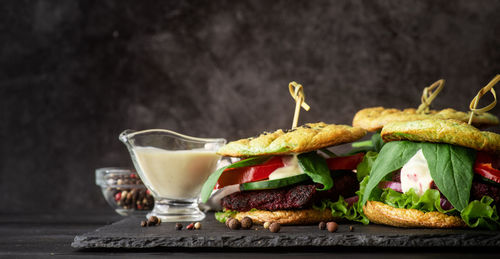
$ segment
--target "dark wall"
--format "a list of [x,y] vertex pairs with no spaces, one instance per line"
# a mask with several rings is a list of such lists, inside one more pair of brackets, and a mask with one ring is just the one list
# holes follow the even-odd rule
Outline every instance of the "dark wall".
[[[433,104],[434,108],[450,107],[466,111],[471,98],[500,70],[500,1],[395,1],[388,1],[222,1],[3,1],[0,10],[0,138],[0,183],[2,211],[103,208],[107,206],[94,182],[94,168],[109,166],[130,166],[129,158],[124,146],[116,138],[123,129],[165,128],[196,136],[233,139],[255,135],[264,130],[290,127],[293,115],[294,103],[288,92],[287,83],[294,80],[303,83],[310,112],[301,112],[300,123],[320,121],[350,124],[357,109],[378,105],[400,108],[418,106],[422,88],[441,78],[447,79],[445,89]],[[500,108],[495,108],[492,113],[499,115]],[[482,105],[493,99],[488,95]]]

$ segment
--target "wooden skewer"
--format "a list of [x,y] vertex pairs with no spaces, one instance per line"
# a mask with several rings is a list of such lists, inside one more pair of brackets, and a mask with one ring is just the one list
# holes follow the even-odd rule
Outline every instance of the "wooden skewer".
[[295,101],[296,103],[294,116],[293,120],[292,127],[293,128],[297,127],[299,117],[300,109],[301,107],[307,111],[311,108],[310,107],[306,102],[305,104],[305,97],[303,89],[303,86],[294,81],[289,83],[289,91],[292,97]]
[[440,92],[443,89],[445,81],[444,79],[440,79],[432,84],[431,86],[427,87],[424,88],[423,93],[421,99],[421,103],[417,110],[417,113],[421,114],[425,114],[429,113],[430,109],[430,105],[432,102]]
[[[497,102],[495,89],[494,91],[493,87],[500,81],[500,74],[497,74],[486,86],[481,89],[478,93],[472,100],[469,106],[469,107],[471,111],[469,120],[468,124],[472,124],[472,119],[474,114],[481,114],[488,111],[492,109],[496,106]],[[491,92],[494,98],[494,101],[487,106],[478,109],[476,108],[478,104],[479,100],[483,95],[487,93],[487,92]]]

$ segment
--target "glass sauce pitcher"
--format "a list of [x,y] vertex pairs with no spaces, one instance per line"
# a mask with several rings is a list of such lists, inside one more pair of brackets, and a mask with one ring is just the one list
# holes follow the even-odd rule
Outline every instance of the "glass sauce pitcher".
[[119,138],[126,146],[131,156],[134,165],[140,177],[155,199],[155,205],[152,211],[147,216],[156,216],[165,222],[194,221],[202,220],[206,215],[198,207],[199,196],[202,186],[210,174],[215,171],[217,164],[221,157],[215,152],[227,142],[222,138],[199,138],[183,135],[172,131],[159,129],[152,129],[140,131],[126,130],[120,134]]

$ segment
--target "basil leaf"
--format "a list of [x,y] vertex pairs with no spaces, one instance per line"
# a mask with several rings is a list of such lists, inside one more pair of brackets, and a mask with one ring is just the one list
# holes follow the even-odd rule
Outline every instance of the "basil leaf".
[[368,176],[372,168],[373,164],[377,158],[378,154],[377,152],[369,151],[364,155],[362,162],[357,166],[356,173],[357,178],[360,183],[366,176]]
[[453,207],[461,211],[469,204],[471,186],[474,173],[473,171],[473,167],[475,159],[475,151],[472,149],[448,144],[432,143],[421,143],[422,150],[430,171],[430,174],[436,185],[443,195],[449,200]]
[[420,143],[416,143],[408,141],[393,141],[385,144],[382,148],[378,156],[373,165],[372,169],[370,173],[370,178],[367,184],[363,194],[362,204],[365,204],[370,197],[373,190],[378,184],[382,179],[392,172],[403,167],[403,166],[410,158],[414,156],[416,152],[420,149]]
[[371,140],[373,144],[373,148],[375,152],[380,152],[385,143],[382,138],[380,133],[376,133],[372,135]]
[[220,176],[221,176],[225,169],[246,167],[260,164],[268,160],[271,156],[259,156],[257,157],[253,157],[243,160],[237,162],[227,166],[218,169],[208,177],[202,188],[201,193],[201,202],[207,202]]
[[326,160],[319,155],[314,151],[312,152],[306,153],[298,155],[298,159],[299,165],[304,172],[314,181],[312,182],[323,184],[324,188],[318,190],[330,190],[333,186],[333,179],[331,178],[330,171],[326,162]]

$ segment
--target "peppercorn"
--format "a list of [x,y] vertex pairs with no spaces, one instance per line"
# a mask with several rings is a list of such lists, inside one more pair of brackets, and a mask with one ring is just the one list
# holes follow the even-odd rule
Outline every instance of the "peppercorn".
[[275,222],[275,223],[270,224],[269,226],[269,230],[274,233],[276,233],[280,231],[280,224]]
[[264,222],[263,227],[265,228],[263,229],[268,229],[270,225],[270,222]]
[[328,222],[327,224],[327,228],[329,232],[335,232],[338,228],[338,224],[335,222]]
[[152,222],[154,224],[158,224],[160,220],[155,216],[150,216],[148,219],[148,221]]
[[229,222],[234,218],[226,218],[225,224],[229,229]]
[[191,230],[193,230],[194,226],[194,223],[191,223],[187,225],[186,228],[186,229]]
[[241,224],[237,219],[233,219],[231,220],[230,220],[229,224],[229,228],[233,230],[236,230],[241,228]]
[[177,230],[181,230],[183,227],[184,226],[180,223],[176,223],[175,225],[175,229]]
[[326,228],[326,223],[322,221],[323,222],[320,222],[318,226],[320,230],[325,230]]
[[349,226],[349,231],[352,232],[354,231],[354,227],[352,226],[353,225]]
[[253,223],[252,219],[249,217],[244,217],[241,221],[241,225],[242,229],[250,229],[252,227]]
[[148,222],[146,221],[141,221],[141,227],[147,227],[148,226]]
[[197,230],[201,229],[201,223],[200,222],[196,222],[194,225],[194,228]]

